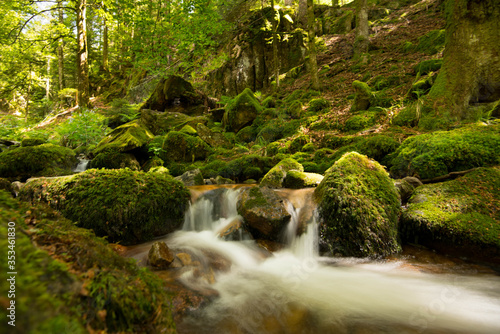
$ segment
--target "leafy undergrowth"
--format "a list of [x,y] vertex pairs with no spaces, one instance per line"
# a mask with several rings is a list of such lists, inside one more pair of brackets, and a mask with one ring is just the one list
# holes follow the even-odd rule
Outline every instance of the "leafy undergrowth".
[[[0,190],[0,232],[7,236],[8,222],[16,222],[16,270],[18,274],[16,284],[16,323],[15,332],[20,333],[72,333],[103,332],[115,333],[130,332],[158,332],[175,333],[175,328],[171,311],[171,295],[167,293],[160,279],[145,268],[139,269],[134,261],[120,257],[104,239],[96,237],[92,231],[75,227],[72,222],[63,218],[57,213],[42,205],[32,206],[11,198],[7,192]],[[2,283],[1,290],[2,317],[6,319],[7,292],[8,286]],[[7,238],[0,238],[0,248],[7,250]],[[1,261],[1,271],[9,272],[6,261]],[[2,326],[6,326],[6,321],[2,321]]]

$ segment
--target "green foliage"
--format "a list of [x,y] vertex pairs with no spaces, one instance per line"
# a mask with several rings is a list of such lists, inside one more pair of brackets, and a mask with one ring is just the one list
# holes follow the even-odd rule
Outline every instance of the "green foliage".
[[75,149],[82,146],[96,145],[105,135],[107,128],[106,118],[99,114],[91,110],[82,110],[82,111],[59,125],[55,130],[61,137],[61,145]]
[[21,141],[21,147],[35,146],[44,144],[48,141],[46,139],[42,138],[26,138]]
[[153,238],[176,230],[182,223],[185,210],[190,197],[188,191],[181,182],[177,181],[170,176],[159,173],[150,173],[138,172],[127,169],[112,170],[100,169],[102,170],[91,169],[70,177],[50,180],[38,179],[26,184],[21,193],[21,197],[33,201],[40,201],[47,202],[56,209],[60,211],[68,218],[77,222],[80,227],[91,229],[99,236],[107,236],[110,241],[130,244],[147,241]]
[[434,30],[419,38],[418,43],[415,48],[415,51],[422,52],[432,55],[437,53],[441,51],[444,47],[445,41],[445,30],[443,29],[441,30]]
[[442,59],[429,59],[431,60],[426,60],[421,62],[414,67],[414,72],[421,76],[422,75],[428,74],[428,73],[437,71],[442,67],[443,61]]
[[140,110],[139,112],[140,104],[129,104],[127,100],[122,98],[117,98],[110,102],[112,108],[108,113],[113,120],[117,121],[122,124],[130,122],[136,119],[140,116]]
[[469,257],[482,256],[487,260],[491,260],[491,256],[500,256],[500,217],[497,212],[500,205],[500,170],[497,166],[493,168],[481,168],[452,181],[426,185],[417,188],[407,208],[403,213],[400,228],[403,241],[415,242],[432,247],[437,244],[447,247],[451,247],[461,255]]
[[25,125],[24,119],[18,117],[13,115],[5,115],[0,120],[1,125],[0,128],[0,138],[5,139],[14,140],[19,139],[18,136],[21,130]]
[[72,168],[76,166],[78,161],[73,151],[67,148],[58,146],[51,144],[45,144],[41,145],[15,148],[0,153],[0,177],[16,180],[23,181],[31,177],[42,176],[49,176],[66,175],[72,173]]
[[331,106],[331,103],[327,100],[323,98],[318,98],[316,99],[312,99],[309,103],[308,111],[311,112],[315,113],[323,111]]
[[405,140],[395,153],[391,163],[391,173],[400,178],[406,176],[416,176],[422,179],[426,179],[448,174],[450,172],[466,170],[476,167],[495,165],[500,163],[498,153],[500,149],[500,136],[499,131],[500,125],[472,125],[450,131],[440,131],[411,137]]
[[328,251],[345,256],[375,257],[388,255],[402,250],[397,239],[397,228],[399,208],[399,199],[397,191],[392,181],[383,167],[376,162],[354,152],[345,155],[326,171],[325,177],[313,194],[319,203],[319,210],[321,225],[321,230],[320,234],[328,246]]

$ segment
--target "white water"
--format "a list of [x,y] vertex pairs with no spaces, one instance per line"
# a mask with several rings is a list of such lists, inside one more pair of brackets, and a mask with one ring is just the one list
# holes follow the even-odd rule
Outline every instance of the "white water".
[[202,196],[190,209],[182,231],[174,233],[167,242],[171,248],[186,250],[202,261],[207,251],[230,261],[231,270],[215,272],[215,283],[190,271],[185,271],[180,280],[187,286],[197,291],[214,290],[219,294],[210,303],[186,317],[178,329],[180,333],[492,333],[500,333],[500,277],[492,275],[482,276],[451,274],[432,275],[405,269],[401,262],[366,262],[358,263],[344,259],[323,259],[317,256],[317,225],[314,219],[307,225],[306,232],[299,237],[295,236],[302,208],[296,205],[312,205],[306,201],[289,200],[287,207],[293,218],[284,233],[288,248],[267,257],[252,241],[230,242],[219,239],[218,234],[228,223],[241,218],[237,215],[236,206],[238,191],[229,189],[222,198],[224,203],[218,207],[224,214],[214,212],[214,203]]
[[89,165],[90,160],[86,159],[79,159],[79,161],[78,165],[74,168],[73,172],[78,173],[83,172],[87,169],[88,163]]

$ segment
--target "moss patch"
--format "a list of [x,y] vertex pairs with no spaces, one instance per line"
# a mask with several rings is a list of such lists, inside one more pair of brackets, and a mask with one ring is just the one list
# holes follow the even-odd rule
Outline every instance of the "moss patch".
[[227,103],[223,119],[223,123],[226,131],[231,131],[238,132],[242,128],[252,122],[263,109],[259,102],[250,89],[246,88],[243,92]]
[[325,177],[316,190],[314,194],[319,204],[318,208],[320,216],[320,234],[327,247],[324,251],[347,256],[369,256],[374,257],[387,255],[401,250],[397,237],[397,229],[399,209],[399,198],[398,193],[392,181],[383,167],[376,162],[354,152],[345,155],[326,171]]
[[490,125],[471,125],[451,131],[440,131],[411,137],[405,140],[395,153],[391,163],[391,173],[400,178],[407,176],[416,176],[422,179],[428,179],[447,174],[451,172],[465,170],[477,167],[495,165],[500,163],[498,152],[500,152],[500,124]]
[[126,152],[146,145],[154,136],[144,124],[140,120],[136,120],[118,127],[106,136],[98,145],[94,151],[96,155],[107,149],[112,149],[118,152]]
[[119,170],[91,170],[72,176],[54,179],[48,179],[42,178],[33,180],[23,187],[20,196],[25,199],[35,202],[46,202],[56,209],[60,210],[66,217],[77,222],[78,226],[91,229],[99,236],[107,236],[110,241],[131,244],[150,240],[154,237],[169,233],[177,229],[182,223],[184,215],[190,196],[186,188],[179,182],[167,175],[156,173],[135,172],[127,169]]
[[482,258],[500,264],[500,167],[481,168],[457,179],[442,183],[426,185],[417,188],[414,193],[407,208],[403,212],[400,228],[401,234],[405,241],[417,243],[445,251],[450,251],[465,256]]
[[15,180],[24,181],[30,177],[67,175],[72,173],[72,168],[76,166],[78,162],[75,154],[71,149],[51,144],[45,144],[41,145],[10,149],[0,153],[0,177],[7,178],[13,181]]
[[305,171],[304,170],[303,166],[295,160],[291,158],[288,158],[283,160],[271,169],[264,177],[261,181],[260,186],[263,186],[271,188],[281,188],[283,185],[283,181],[285,177],[289,171],[294,170],[301,172]]

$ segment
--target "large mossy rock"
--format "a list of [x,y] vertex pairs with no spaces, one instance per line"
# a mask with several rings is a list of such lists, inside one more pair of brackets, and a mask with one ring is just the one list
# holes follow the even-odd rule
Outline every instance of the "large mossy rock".
[[403,241],[420,244],[446,253],[500,263],[500,166],[490,168],[480,168],[452,181],[421,186],[416,189],[401,217],[400,230]]
[[208,117],[204,116],[190,116],[177,112],[161,112],[147,109],[143,109],[141,112],[141,120],[151,131],[155,135],[163,135],[171,131],[180,131],[184,126],[189,125],[194,128],[200,123],[204,125],[208,123]]
[[112,150],[118,152],[129,152],[135,149],[145,146],[154,136],[149,130],[145,124],[139,120],[136,120],[122,125],[116,128],[103,139],[101,141],[93,152],[96,155],[106,150]]
[[209,145],[212,147],[217,148],[223,147],[224,148],[232,148],[233,146],[226,138],[222,133],[213,131],[210,128],[200,123],[195,127],[199,137]]
[[351,152],[346,154],[327,170],[323,180],[315,191],[314,196],[319,204],[320,232],[321,241],[324,246],[324,251],[344,256],[373,257],[384,256],[401,251],[398,239],[398,216],[400,209],[399,195],[388,174],[379,163],[355,152]]
[[256,187],[245,189],[241,194],[238,200],[237,207],[237,211],[244,219],[249,231],[255,239],[262,239],[276,241],[281,241],[281,233],[290,220],[291,216],[287,211],[283,203],[283,199],[271,189],[266,187]]
[[178,131],[171,131],[166,136],[154,138],[156,139],[150,145],[159,145],[162,150],[159,157],[165,162],[169,162],[173,161],[178,162],[193,162],[197,160],[204,160],[209,155],[210,147],[201,138],[192,136]]
[[100,170],[92,169],[76,175],[50,179],[44,178],[34,179],[27,183],[21,191],[20,196],[25,200],[46,202],[82,227],[92,229],[99,236],[107,236],[110,241],[125,244],[132,244],[147,241],[151,239],[174,231],[181,226],[190,197],[189,193],[182,183],[174,179],[170,176],[159,173],[148,173],[132,171],[128,169],[112,170]]
[[11,180],[24,181],[30,177],[68,175],[72,173],[72,169],[78,164],[78,160],[73,150],[63,147],[51,144],[44,144],[42,145],[21,147],[10,149],[0,153],[0,177]]
[[132,170],[140,170],[141,166],[134,155],[129,153],[123,153],[117,152],[113,150],[104,150],[91,160],[89,168],[93,168],[100,169],[98,168],[113,169],[128,168]]
[[299,189],[311,187],[316,187],[320,184],[324,177],[323,175],[314,173],[309,173],[292,170],[287,173],[283,181],[283,187],[288,188],[295,189]]
[[500,164],[500,123],[491,125],[471,125],[450,131],[440,131],[411,137],[405,140],[395,153],[390,170],[395,177],[400,178],[407,176],[415,176],[421,179],[429,179],[445,175],[451,172],[463,171],[477,167],[490,166]]
[[260,186],[272,188],[283,188],[283,182],[288,172],[293,171],[304,172],[303,166],[295,160],[291,158],[286,158],[280,162],[269,171],[263,178],[260,183]]
[[[171,297],[164,288],[161,279],[146,269],[139,269],[135,263],[117,254],[104,239],[96,237],[92,231],[76,227],[73,223],[47,207],[40,205],[34,206],[12,199],[8,193],[0,190],[0,233],[4,236],[8,235],[9,222],[16,223],[16,271],[24,275],[17,275],[16,311],[16,326],[1,332],[24,333],[76,333],[102,332],[113,333],[138,332],[157,332],[176,333],[172,315]],[[9,284],[0,284],[0,291],[3,296],[8,297]],[[4,321],[1,328],[7,328],[6,305],[0,312]],[[0,239],[0,248],[7,250],[9,244],[6,236]],[[0,271],[9,272],[7,261],[0,261]]]
[[202,96],[195,91],[191,83],[178,76],[170,76],[167,78],[160,80],[152,94],[142,107],[142,109],[149,109],[164,112],[165,110],[179,112],[190,115],[202,114],[208,110],[204,105],[204,100]]
[[240,94],[233,99],[226,105],[223,121],[224,128],[228,131],[237,133],[241,129],[251,124],[262,110],[263,109],[259,102],[251,90],[247,88]]

